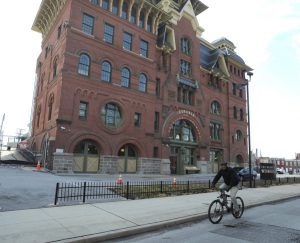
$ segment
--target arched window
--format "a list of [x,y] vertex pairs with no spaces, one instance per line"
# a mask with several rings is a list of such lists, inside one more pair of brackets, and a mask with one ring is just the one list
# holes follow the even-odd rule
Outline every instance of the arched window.
[[52,112],[54,100],[54,96],[53,93],[49,96],[48,105],[48,121],[50,121],[52,116]]
[[136,8],[137,7],[133,6],[131,11],[130,22],[130,23],[135,24],[136,22]]
[[214,100],[211,104],[211,113],[213,114],[220,115],[221,113],[221,106],[219,102],[215,101]]
[[191,46],[190,41],[186,38],[181,38],[181,51],[186,54],[189,55],[191,55]]
[[147,76],[144,74],[140,74],[139,79],[139,91],[144,92],[148,91],[147,90]]
[[90,58],[86,53],[85,55],[84,53],[80,55],[78,69],[78,73],[82,75],[87,76],[89,75],[90,67]]
[[239,130],[237,130],[235,134],[235,138],[238,142],[239,141],[242,139],[242,132]]
[[140,11],[139,22],[138,24],[139,28],[144,28],[144,20],[145,14],[144,16],[144,11],[143,9]]
[[101,112],[102,120],[105,125],[105,126],[115,128],[119,127],[121,123],[122,119],[121,112],[119,106],[114,103],[108,103],[102,108]]
[[103,61],[101,67],[101,79],[102,81],[111,82],[111,64],[109,62],[105,61]]
[[57,75],[57,70],[58,66],[57,61],[58,63],[58,58],[56,58],[53,63],[53,77],[54,79]]
[[152,17],[150,16],[148,16],[147,23],[147,30],[148,32],[152,32]]
[[172,140],[175,140],[187,142],[196,142],[195,132],[193,127],[191,123],[189,121],[185,120],[177,120],[173,125],[173,126],[170,132],[170,136]]
[[131,77],[130,70],[127,68],[122,68],[121,75],[121,86],[125,87],[129,87],[130,85],[130,75]]
[[118,15],[118,12],[119,0],[113,0],[112,11],[113,14]]
[[128,13],[127,15],[128,10],[128,6],[127,2],[123,2],[122,11],[121,18],[126,19],[128,18]]

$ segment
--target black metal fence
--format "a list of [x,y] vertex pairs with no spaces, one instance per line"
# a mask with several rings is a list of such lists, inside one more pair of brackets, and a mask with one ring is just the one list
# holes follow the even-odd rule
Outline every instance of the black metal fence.
[[56,206],[58,202],[74,201],[80,201],[84,203],[89,199],[108,199],[119,198],[130,199],[145,198],[166,196],[183,194],[206,192],[210,187],[210,181],[206,182],[194,181],[178,181],[174,183],[173,181],[154,181],[132,182],[127,182],[120,184],[116,182],[87,182],[65,183],[57,183],[56,186],[55,199],[54,203]]
[[[122,199],[138,199],[145,198],[162,197],[176,195],[207,192],[211,187],[211,181],[191,181],[153,181],[131,182],[128,181],[124,183],[112,182],[86,182],[64,183],[56,183],[55,199],[54,203],[56,206],[59,202],[80,201],[84,203],[88,200]],[[267,186],[300,183],[300,177],[288,177],[284,178],[278,178],[274,180],[254,180],[252,184],[255,187],[262,187]],[[242,187],[249,187],[249,181],[242,181],[241,183]]]

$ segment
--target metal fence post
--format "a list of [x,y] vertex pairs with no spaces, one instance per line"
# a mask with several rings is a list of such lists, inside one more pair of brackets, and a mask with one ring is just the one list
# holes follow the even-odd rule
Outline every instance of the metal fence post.
[[56,183],[56,187],[55,198],[54,205],[57,205],[58,198],[59,184],[60,183]]
[[211,186],[211,181],[209,179],[209,183],[208,187],[210,190]]
[[189,193],[190,192],[189,181],[188,179],[187,186],[187,192]]
[[129,181],[127,181],[126,195],[126,198],[128,201],[129,197]]
[[163,193],[163,182],[161,180],[160,185],[160,192]]
[[84,182],[84,186],[83,195],[83,203],[85,203],[86,189],[86,182]]

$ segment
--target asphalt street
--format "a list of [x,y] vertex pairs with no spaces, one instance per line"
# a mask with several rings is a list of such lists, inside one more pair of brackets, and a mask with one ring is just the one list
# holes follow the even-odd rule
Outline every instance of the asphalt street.
[[202,243],[220,242],[225,243],[246,242],[269,243],[300,242],[300,199],[296,199],[278,203],[265,205],[245,210],[244,214],[241,219],[234,219],[231,215],[227,214],[218,225],[211,224],[208,219],[192,224],[184,224],[176,227],[163,229],[163,230],[128,238],[115,240],[106,242],[141,243],[148,243],[152,242],[161,243],[177,242]]

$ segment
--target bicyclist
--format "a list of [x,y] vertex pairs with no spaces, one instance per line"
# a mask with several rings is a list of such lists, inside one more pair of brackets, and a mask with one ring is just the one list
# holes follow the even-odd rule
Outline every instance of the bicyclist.
[[227,166],[227,164],[226,162],[222,162],[221,164],[221,168],[214,178],[213,182],[212,183],[212,188],[214,188],[216,183],[217,183],[220,178],[223,177],[224,183],[221,184],[219,188],[221,190],[226,190],[227,192],[230,191],[230,195],[233,205],[233,211],[235,214],[238,210],[237,202],[236,199],[236,195],[238,191],[239,187],[240,178],[239,176],[231,167]]

